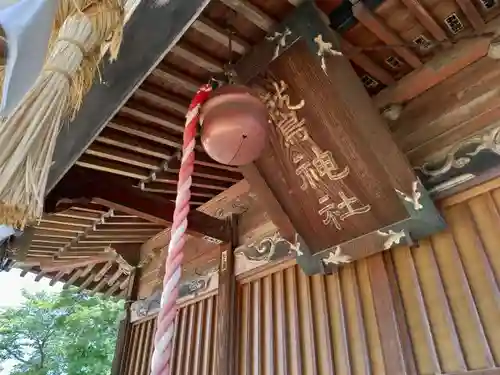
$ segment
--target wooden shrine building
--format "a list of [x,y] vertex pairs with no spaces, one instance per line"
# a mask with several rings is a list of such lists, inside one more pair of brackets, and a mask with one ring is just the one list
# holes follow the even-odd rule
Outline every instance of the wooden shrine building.
[[269,109],[270,129],[266,150],[255,163],[237,169],[213,161],[197,143],[188,240],[186,244],[173,359],[173,375],[267,375],[392,374],[500,375],[500,28],[499,0],[211,0],[173,0],[159,9],[143,1],[127,24],[119,60],[102,68],[103,84],[94,85],[75,120],[59,136],[42,219],[4,247],[6,268],[14,267],[94,293],[118,295],[128,301],[115,356],[113,374],[148,375],[176,190],[184,117],[191,97],[201,85],[224,73],[255,90]]

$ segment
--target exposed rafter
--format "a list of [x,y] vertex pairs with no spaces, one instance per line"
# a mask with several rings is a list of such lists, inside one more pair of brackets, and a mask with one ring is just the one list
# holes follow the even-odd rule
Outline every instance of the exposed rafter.
[[64,127],[58,138],[53,164],[47,185],[48,191],[52,190],[56,184],[97,136],[111,118],[151,71],[175,45],[187,29],[198,17],[210,0],[171,0],[168,5],[161,7],[151,7],[148,2],[142,2],[136,10],[124,31],[124,41],[120,53],[120,58],[111,65],[106,65],[102,71],[106,85],[95,85],[87,97],[76,119],[68,126]]
[[[174,204],[166,199],[144,192],[132,186],[129,181],[124,179],[100,172],[87,170],[82,168],[75,167],[58,185],[49,195],[46,202],[47,210],[56,211],[58,205],[66,199],[79,199],[86,198],[95,203],[142,218],[156,224],[167,226],[171,225],[174,208]],[[228,237],[225,222],[197,211],[192,211],[189,217],[190,227],[190,233],[197,235],[206,235],[226,241]]]

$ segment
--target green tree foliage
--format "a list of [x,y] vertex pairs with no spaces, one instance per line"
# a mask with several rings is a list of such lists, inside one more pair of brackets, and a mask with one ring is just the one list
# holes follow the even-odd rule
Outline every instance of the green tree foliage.
[[13,360],[16,364],[10,375],[105,375],[110,373],[120,317],[123,310],[123,302],[113,299],[104,299],[79,293],[73,290],[58,293],[41,293],[31,294],[24,291],[25,302],[19,307],[0,310],[0,362]]

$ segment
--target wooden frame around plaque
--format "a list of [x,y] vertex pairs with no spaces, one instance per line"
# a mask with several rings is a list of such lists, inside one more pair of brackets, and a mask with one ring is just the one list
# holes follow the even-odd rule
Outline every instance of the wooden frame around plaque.
[[339,38],[313,3],[308,1],[299,6],[287,19],[270,32],[263,42],[255,48],[236,65],[234,71],[236,79],[257,89],[270,112],[271,127],[269,144],[264,153],[253,165],[242,167],[242,172],[284,238],[298,245],[297,260],[308,274],[329,272],[338,266],[383,250],[427,236],[444,228],[444,223],[439,213],[402,153],[394,142],[386,125],[347,58],[341,51]]

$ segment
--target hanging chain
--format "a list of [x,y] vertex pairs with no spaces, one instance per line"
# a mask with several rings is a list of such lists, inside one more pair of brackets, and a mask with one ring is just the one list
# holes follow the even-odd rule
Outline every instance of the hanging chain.
[[235,84],[234,80],[233,63],[234,52],[233,47],[233,41],[235,32],[228,27],[227,29],[228,35],[228,49],[229,59],[224,69],[224,74],[229,84]]

